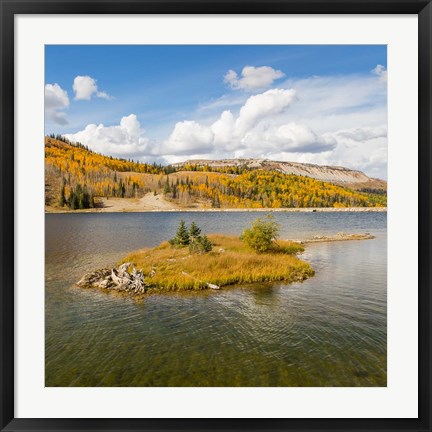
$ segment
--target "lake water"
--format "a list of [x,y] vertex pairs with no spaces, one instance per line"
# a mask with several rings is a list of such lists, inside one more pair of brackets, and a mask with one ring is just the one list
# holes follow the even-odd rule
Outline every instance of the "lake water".
[[372,240],[309,244],[302,256],[316,270],[316,276],[304,282],[291,284],[277,283],[232,287],[218,291],[181,294],[151,295],[140,302],[95,290],[79,289],[73,285],[85,272],[113,264],[132,250],[154,246],[173,235],[181,217],[189,224],[193,219],[207,233],[240,234],[249,224],[264,213],[242,212],[196,213],[46,214],[46,277],[45,318],[46,346],[45,369],[46,386],[386,386],[387,344],[386,292],[387,280],[386,213],[273,213],[281,227],[281,238],[300,239],[325,234],[369,232],[377,237]]

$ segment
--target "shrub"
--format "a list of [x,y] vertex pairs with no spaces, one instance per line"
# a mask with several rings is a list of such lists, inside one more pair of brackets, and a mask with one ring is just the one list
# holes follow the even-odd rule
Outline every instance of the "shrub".
[[266,252],[274,246],[274,242],[277,238],[279,234],[279,224],[274,221],[272,216],[268,215],[265,219],[259,218],[253,222],[251,227],[245,230],[242,234],[240,238],[244,243],[256,251],[260,253]]

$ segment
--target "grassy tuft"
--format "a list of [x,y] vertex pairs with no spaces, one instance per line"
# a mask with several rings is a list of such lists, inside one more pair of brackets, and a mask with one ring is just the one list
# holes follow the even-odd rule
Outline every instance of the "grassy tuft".
[[[268,252],[258,254],[243,243],[238,237],[214,234],[208,236],[213,245],[213,251],[202,255],[190,254],[188,248],[178,249],[172,249],[167,241],[152,249],[145,249],[131,253],[118,263],[130,262],[138,269],[142,269],[146,276],[146,281],[150,283],[150,289],[164,291],[202,290],[207,288],[207,282],[220,286],[258,282],[284,281],[288,282],[301,281],[315,274],[309,264],[299,259],[295,254],[303,250],[303,245],[287,241],[280,241]],[[153,277],[148,276],[153,272]]]

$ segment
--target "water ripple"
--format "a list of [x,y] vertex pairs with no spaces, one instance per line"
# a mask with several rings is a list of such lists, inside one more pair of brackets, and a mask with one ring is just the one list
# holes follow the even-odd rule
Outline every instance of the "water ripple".
[[227,232],[238,234],[257,216],[252,213],[208,213],[192,214],[154,213],[150,214],[64,215],[46,215],[46,386],[386,386],[386,218],[384,213],[345,214],[337,213],[306,213],[276,214],[284,237],[304,238],[319,234],[333,234],[339,231],[354,232],[368,231],[378,236],[373,240],[309,245],[302,258],[310,262],[317,274],[303,283],[259,284],[229,288],[216,292],[150,296],[141,302],[92,290],[77,289],[73,285],[86,270],[113,264],[130,250],[156,245],[174,231],[181,216],[188,224],[193,218],[207,232]]

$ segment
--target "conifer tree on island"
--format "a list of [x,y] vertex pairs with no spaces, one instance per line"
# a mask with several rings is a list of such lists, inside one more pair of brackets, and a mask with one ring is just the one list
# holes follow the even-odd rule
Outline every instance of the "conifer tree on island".
[[188,246],[190,242],[189,233],[186,227],[184,220],[180,220],[179,226],[177,230],[176,235],[173,239],[169,240],[169,242],[172,246],[177,247],[183,247]]
[[181,220],[175,236],[173,239],[169,240],[170,245],[175,248],[183,248],[189,245],[189,252],[194,253],[201,254],[209,252],[212,250],[213,245],[206,235],[201,235],[201,230],[195,222],[192,222],[190,227],[188,230],[184,221],[185,220]]
[[194,221],[191,224],[189,231],[191,239],[192,238],[196,238],[200,236],[201,232],[201,230]]
[[212,251],[213,245],[206,235],[201,236],[203,237],[199,237],[199,242],[201,253],[204,253]]

